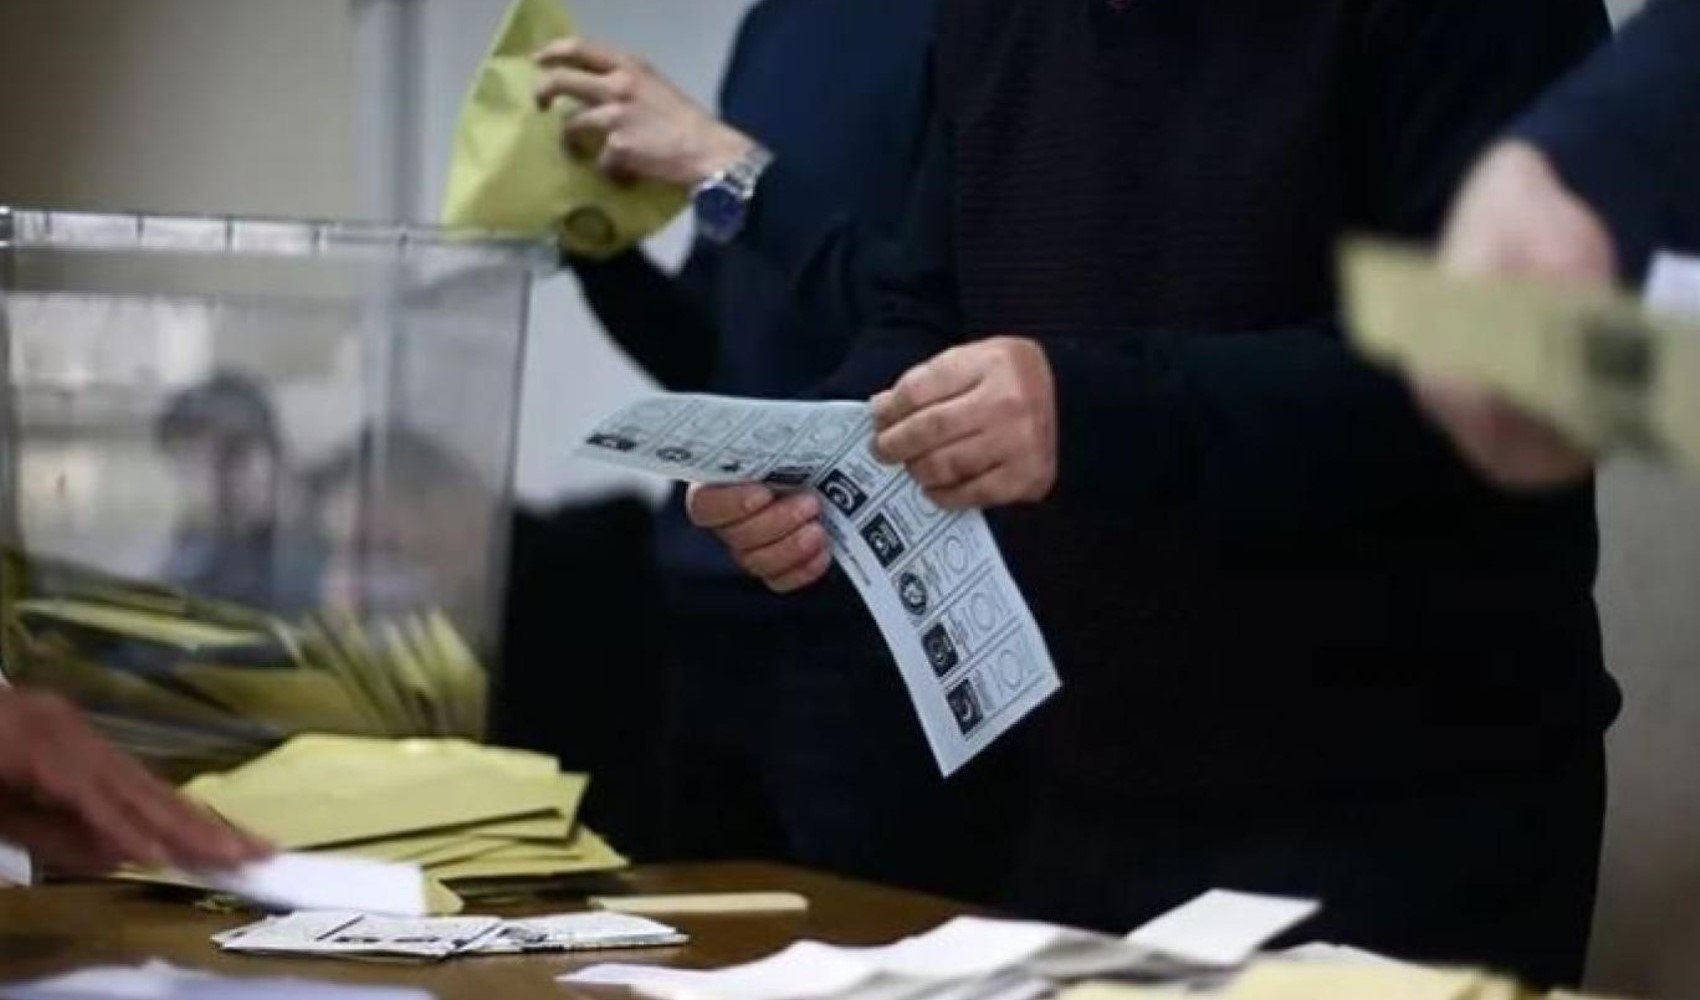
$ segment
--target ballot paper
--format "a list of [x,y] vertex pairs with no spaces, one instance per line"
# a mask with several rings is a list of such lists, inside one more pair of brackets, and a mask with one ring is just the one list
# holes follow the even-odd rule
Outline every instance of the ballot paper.
[[811,490],[821,497],[832,553],[868,606],[896,662],[941,772],[951,775],[1059,689],[1060,681],[1040,631],[1007,568],[983,515],[977,511],[948,512],[934,505],[903,468],[880,464],[870,452],[874,424],[864,403],[765,401],[690,394],[656,394],[640,400],[601,422],[577,449],[578,455],[621,467],[701,483],[763,483],[780,490]]
[[1263,944],[1314,915],[1319,908],[1317,901],[1218,890],[1214,890],[1161,916],[1128,934],[1127,941],[1146,949],[1198,965],[1222,967],[1238,966],[1249,960]]
[[422,916],[428,912],[424,876],[418,865],[375,861],[352,857],[284,852],[230,871],[200,871],[187,874],[187,880],[271,907],[288,909],[341,910],[400,916]]
[[450,917],[394,918],[343,912],[301,912],[273,918],[214,936],[213,940],[225,951],[278,955],[299,954],[322,956],[379,955],[434,960],[473,950],[485,938],[499,932],[503,921],[494,917]]
[[592,950],[661,947],[688,943],[689,937],[667,924],[641,917],[601,912],[588,912],[510,920],[504,921],[495,933],[481,940],[475,950],[480,954],[587,951]]
[[342,912],[301,912],[275,917],[214,935],[211,939],[226,951],[275,955],[352,956],[383,956],[435,960],[455,956],[627,949],[669,946],[688,942],[689,938],[672,926],[644,918],[593,912],[504,920],[493,917],[443,917],[396,919]]
[[1651,264],[1644,293],[1645,304],[1652,311],[1677,316],[1700,317],[1700,257],[1682,255],[1670,252],[1661,252],[1655,256]]
[[360,986],[293,978],[267,977],[234,977],[178,968],[159,960],[136,966],[94,967],[27,983],[0,986],[0,1000],[432,1000],[434,994],[421,990],[397,987]]
[[1236,965],[1316,909],[1306,901],[1213,892],[1123,938],[1041,922],[959,917],[923,934],[880,947],[851,948],[804,940],[758,961],[718,970],[683,970],[631,964],[602,964],[562,976],[562,983],[621,986],[657,1000],[820,1000],[852,997],[863,1000],[928,996],[949,985],[974,995],[993,984],[1015,990],[1027,982],[1057,983],[1095,976],[1132,975],[1187,977]]

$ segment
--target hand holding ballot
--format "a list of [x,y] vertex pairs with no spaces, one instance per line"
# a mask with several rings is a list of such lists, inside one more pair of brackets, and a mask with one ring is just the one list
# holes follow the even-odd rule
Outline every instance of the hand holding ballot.
[[565,96],[579,102],[563,124],[563,144],[571,154],[585,160],[595,160],[602,173],[616,179],[645,179],[683,187],[694,187],[740,160],[755,146],[749,138],[718,119],[642,59],[612,47],[569,36],[547,45],[534,57],[543,74],[536,93],[539,106],[546,108]]
[[948,509],[982,508],[1042,500],[1049,493],[1057,478],[1057,426],[1055,391],[1049,363],[1042,348],[1031,339],[996,337],[953,348],[906,372],[892,389],[874,396],[871,403],[876,428],[875,453],[884,460],[905,466],[935,504]]
[[11,689],[0,690],[0,837],[19,844],[53,867],[79,873],[101,873],[126,862],[205,869],[229,868],[269,854],[268,845],[228,826],[178,795],[172,788],[96,734],[70,704],[55,695]]
[[[1477,166],[1455,204],[1444,237],[1440,260],[1445,269],[1463,276],[1525,276],[1587,286],[1609,286],[1615,273],[1615,250],[1608,230],[1591,208],[1570,192],[1536,148],[1510,141],[1491,151]],[[1501,488],[1526,489],[1560,486],[1587,476],[1593,459],[1549,424],[1512,405],[1497,394],[1467,381],[1417,373],[1410,379],[1418,404],[1449,436],[1465,460]]]

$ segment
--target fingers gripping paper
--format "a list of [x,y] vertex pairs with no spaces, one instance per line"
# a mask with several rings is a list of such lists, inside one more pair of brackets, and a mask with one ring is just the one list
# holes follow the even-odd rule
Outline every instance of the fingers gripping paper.
[[899,668],[941,771],[950,775],[1059,689],[1061,684],[1038,627],[1006,567],[981,512],[947,512],[933,505],[903,468],[883,466],[871,457],[872,422],[865,405],[851,402],[807,403],[664,394],[645,398],[602,422],[578,449],[580,456],[686,481],[709,483],[763,483],[784,490],[810,489],[821,497],[832,553],[868,606]]
[[683,190],[647,180],[623,187],[603,176],[591,162],[576,160],[562,150],[562,125],[575,106],[568,98],[557,101],[548,111],[537,109],[534,95],[542,76],[531,57],[548,42],[577,34],[573,21],[558,0],[515,0],[507,13],[490,52],[478,70],[459,117],[442,218],[444,225],[526,235],[555,232],[566,250],[599,259],[622,252],[669,223],[687,203]]

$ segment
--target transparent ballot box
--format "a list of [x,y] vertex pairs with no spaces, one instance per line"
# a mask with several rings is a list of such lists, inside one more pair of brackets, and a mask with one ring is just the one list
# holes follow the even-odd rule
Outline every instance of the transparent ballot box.
[[243,762],[297,733],[481,736],[506,569],[511,474],[529,283],[553,258],[542,244],[461,239],[428,229],[250,220],[0,210],[0,546],[0,663],[9,682],[55,690],[78,702],[110,737],[174,777]]

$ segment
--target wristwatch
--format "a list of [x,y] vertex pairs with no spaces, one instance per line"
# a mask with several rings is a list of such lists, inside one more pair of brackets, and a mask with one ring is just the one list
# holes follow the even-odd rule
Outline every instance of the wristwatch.
[[773,153],[758,145],[754,146],[734,164],[703,181],[693,193],[692,201],[699,233],[711,242],[724,245],[735,239],[744,227],[761,177],[774,160]]

